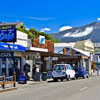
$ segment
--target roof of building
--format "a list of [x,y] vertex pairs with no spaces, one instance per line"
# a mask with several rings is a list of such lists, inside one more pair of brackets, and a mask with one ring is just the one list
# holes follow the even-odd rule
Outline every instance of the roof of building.
[[71,42],[69,43],[54,43],[54,47],[69,47],[73,48],[75,44],[75,42]]
[[0,26],[6,26],[13,25],[24,24],[23,22],[15,22],[13,23],[0,23]]
[[90,56],[90,52],[85,51],[78,49],[74,48],[72,49],[84,55],[89,57]]
[[100,48],[100,43],[94,43],[94,45],[96,48]]

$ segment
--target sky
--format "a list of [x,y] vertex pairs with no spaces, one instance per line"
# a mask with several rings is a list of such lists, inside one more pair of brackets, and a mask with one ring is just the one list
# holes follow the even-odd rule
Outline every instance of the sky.
[[86,24],[93,23],[91,22],[99,21],[96,19],[99,19],[100,21],[100,0],[0,0],[0,22],[24,22],[24,24],[28,29],[30,28],[34,28],[39,31],[42,31],[46,33],[53,33],[57,32],[62,31],[65,29],[69,29],[73,27],[82,26]]

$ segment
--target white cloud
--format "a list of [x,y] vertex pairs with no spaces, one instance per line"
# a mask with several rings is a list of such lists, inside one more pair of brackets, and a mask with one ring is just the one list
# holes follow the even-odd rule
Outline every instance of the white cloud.
[[98,20],[99,21],[100,21],[100,17],[96,19]]
[[67,30],[73,28],[70,26],[64,26],[60,28],[59,31],[62,31]]
[[56,18],[46,18],[34,17],[29,17],[30,19],[37,20],[51,20]]
[[26,28],[26,30],[31,30],[28,28]]
[[41,32],[50,31],[52,29],[48,28],[44,28],[39,31]]
[[70,32],[65,34],[63,37],[81,37],[86,36],[92,32],[93,31],[93,27],[88,27],[82,32],[81,32],[78,30],[74,32]]

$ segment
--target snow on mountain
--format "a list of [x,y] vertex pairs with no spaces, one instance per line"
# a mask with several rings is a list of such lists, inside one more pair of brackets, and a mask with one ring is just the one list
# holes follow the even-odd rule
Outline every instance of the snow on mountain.
[[51,36],[56,39],[58,39],[62,42],[76,42],[77,41],[90,39],[94,42],[100,42],[100,22],[94,22],[83,26],[77,27],[76,27],[69,29],[56,33],[52,33]]

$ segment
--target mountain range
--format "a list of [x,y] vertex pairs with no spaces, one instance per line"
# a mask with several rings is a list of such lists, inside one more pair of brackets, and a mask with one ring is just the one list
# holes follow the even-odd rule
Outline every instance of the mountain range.
[[62,42],[76,42],[77,41],[90,39],[95,43],[96,43],[100,42],[100,22],[94,22],[83,26],[77,27],[76,27],[62,31],[61,32],[53,33],[51,35],[53,38],[61,40],[59,41]]

